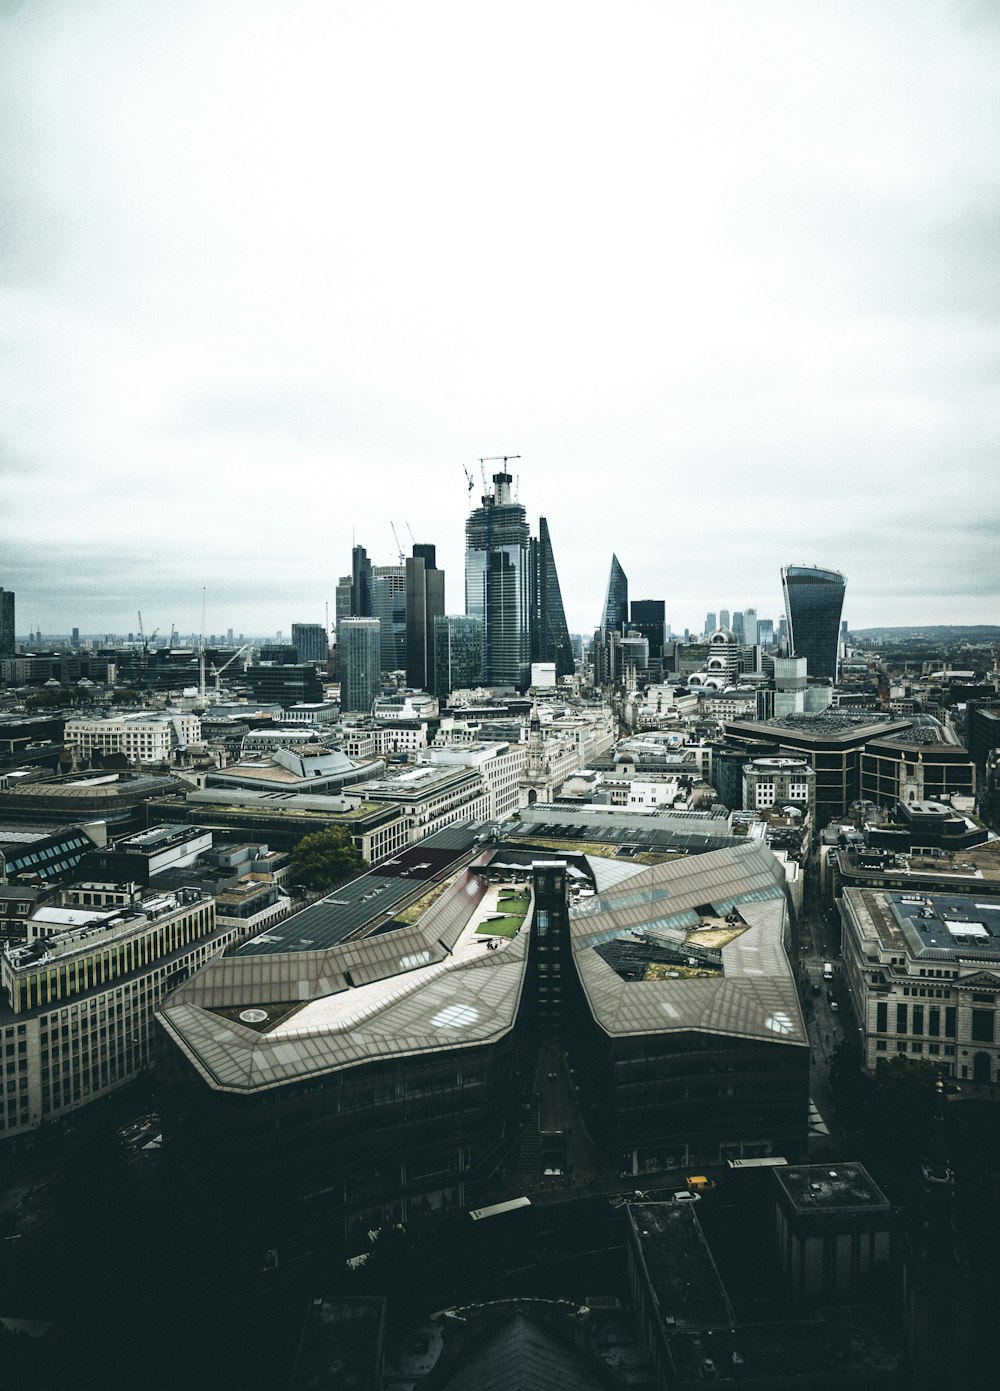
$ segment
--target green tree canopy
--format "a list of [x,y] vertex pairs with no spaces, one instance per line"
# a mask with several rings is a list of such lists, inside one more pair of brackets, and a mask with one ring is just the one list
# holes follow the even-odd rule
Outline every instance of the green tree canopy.
[[291,882],[296,887],[311,891],[319,891],[330,889],[362,872],[366,865],[347,831],[341,827],[331,827],[305,836],[297,843],[292,852]]

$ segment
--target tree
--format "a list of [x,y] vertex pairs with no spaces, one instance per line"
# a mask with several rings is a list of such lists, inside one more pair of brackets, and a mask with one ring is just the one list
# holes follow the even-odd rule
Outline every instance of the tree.
[[295,887],[311,891],[328,890],[359,874],[365,867],[365,862],[355,847],[348,832],[343,827],[331,827],[302,837],[291,852],[292,862],[291,882]]

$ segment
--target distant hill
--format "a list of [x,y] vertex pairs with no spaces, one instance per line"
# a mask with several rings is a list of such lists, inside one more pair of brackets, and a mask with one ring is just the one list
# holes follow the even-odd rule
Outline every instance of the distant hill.
[[879,627],[862,629],[850,628],[849,639],[869,639],[877,641],[902,641],[925,640],[955,643],[985,644],[1000,641],[1000,625],[925,625],[927,626]]

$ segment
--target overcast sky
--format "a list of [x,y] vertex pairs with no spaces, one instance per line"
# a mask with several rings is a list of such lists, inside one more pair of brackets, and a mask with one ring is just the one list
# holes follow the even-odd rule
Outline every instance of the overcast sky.
[[271,632],[323,617],[356,536],[377,564],[397,559],[391,528],[437,544],[451,612],[462,612],[466,467],[479,482],[479,456],[512,453],[530,523],[547,515],[571,631],[594,629],[615,550],[637,598],[664,598],[673,629],[701,629],[706,611],[749,606],[778,619],[781,564],[807,562],[844,570],[851,625],[1000,621],[1000,315],[1000,7],[992,2],[710,0],[598,5],[219,0],[0,0],[0,469],[0,585],[17,591],[17,631],[130,631],[141,607],[146,629],[198,631],[204,587],[208,631]]

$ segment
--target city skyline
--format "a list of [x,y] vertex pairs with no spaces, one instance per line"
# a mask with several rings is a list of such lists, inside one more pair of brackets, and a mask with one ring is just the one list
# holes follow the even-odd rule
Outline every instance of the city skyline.
[[183,0],[168,11],[0,4],[0,73],[7,138],[1,159],[11,223],[2,257],[2,586],[17,593],[18,633],[134,631],[140,607],[148,630],[198,632],[205,590],[207,629],[267,632],[323,620],[356,539],[380,566],[398,561],[391,525],[437,547],[449,614],[462,611],[463,527],[481,492],[478,457],[510,452],[532,530],[544,515],[554,529],[568,629],[592,633],[614,551],[637,599],[662,599],[673,631],[699,631],[709,608],[780,618],[782,565],[832,566],[851,576],[845,614],[850,626],[995,622],[1000,606],[994,537],[999,509],[995,248],[1000,127],[1000,21],[990,5],[643,5],[614,20],[586,7],[505,8],[502,17],[461,7],[215,5],[208,11]]

